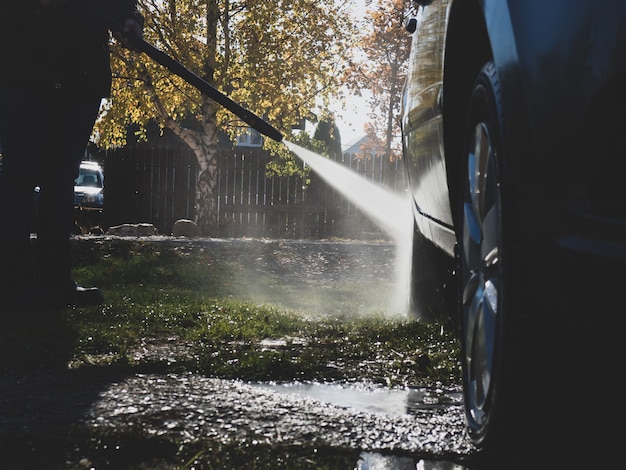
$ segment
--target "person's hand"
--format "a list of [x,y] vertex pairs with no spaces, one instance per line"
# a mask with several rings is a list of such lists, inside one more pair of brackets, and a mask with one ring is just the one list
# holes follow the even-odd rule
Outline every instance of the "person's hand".
[[130,38],[134,38],[141,39],[143,36],[143,29],[140,23],[133,19],[126,19],[123,25],[123,33],[116,32],[114,35],[115,39],[124,47],[133,50],[137,51],[138,50],[135,46]]

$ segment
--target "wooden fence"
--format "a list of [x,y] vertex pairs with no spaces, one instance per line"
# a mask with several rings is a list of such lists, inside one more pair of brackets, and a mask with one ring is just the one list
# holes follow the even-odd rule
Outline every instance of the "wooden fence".
[[[216,237],[294,238],[318,239],[331,237],[352,238],[384,238],[383,233],[350,202],[315,174],[310,174],[310,184],[296,176],[285,177],[267,176],[265,170],[269,157],[262,149],[240,149],[220,151],[218,169],[219,175],[217,201],[219,216],[217,233],[209,235]],[[194,219],[194,188],[197,172],[196,158],[191,151],[177,147],[146,148],[137,146],[108,152],[102,157],[105,175],[105,198],[104,227],[126,223],[153,223],[161,234],[170,234],[175,221],[179,219]],[[371,181],[402,192],[405,184],[402,162],[385,163],[382,157],[372,157],[364,161],[344,153],[342,163]]]

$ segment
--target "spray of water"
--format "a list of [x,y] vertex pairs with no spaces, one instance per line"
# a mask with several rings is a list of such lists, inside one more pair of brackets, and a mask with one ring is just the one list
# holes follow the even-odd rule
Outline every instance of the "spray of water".
[[305,163],[311,167],[317,174],[349,200],[364,214],[393,239],[396,245],[396,257],[395,261],[396,273],[396,289],[389,306],[393,311],[406,313],[408,305],[410,278],[412,239],[412,218],[410,205],[408,197],[389,190],[364,178],[348,168],[324,157],[288,141],[284,141],[286,146]]

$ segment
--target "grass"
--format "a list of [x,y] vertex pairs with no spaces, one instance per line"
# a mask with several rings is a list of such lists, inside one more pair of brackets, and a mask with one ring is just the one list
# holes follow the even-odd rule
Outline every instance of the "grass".
[[[370,311],[354,299],[366,291],[375,298],[375,286],[388,287],[375,279],[369,284],[336,281],[331,288],[342,293],[333,299],[336,310],[321,314],[300,308],[294,309],[269,302],[271,294],[256,303],[249,292],[272,293],[272,286],[296,292],[300,305],[306,305],[309,288],[289,286],[278,277],[261,270],[250,272],[250,257],[221,256],[219,251],[191,243],[89,238],[74,242],[76,280],[84,286],[97,285],[105,292],[106,303],[100,307],[74,308],[61,312],[60,319],[45,321],[45,317],[12,322],[9,328],[0,328],[0,370],[57,367],[96,374],[193,372],[212,377],[250,381],[365,381],[387,385],[415,386],[459,383],[458,345],[455,334],[437,324],[425,324],[376,309]],[[95,443],[90,455],[112,463],[109,468],[173,468],[141,466],[140,462],[161,456],[164,462],[189,462],[175,468],[341,469],[353,466],[359,455],[359,450],[306,447],[266,448],[262,446],[191,443],[186,445],[152,439],[148,443],[143,433],[121,428],[117,434],[94,437],[85,430],[85,436]],[[63,433],[51,440],[49,436],[41,438],[42,446],[64,445]],[[253,281],[258,283],[260,290],[242,289]],[[127,453],[111,452],[121,441]],[[14,447],[32,445],[15,437]]]
[[[73,352],[74,365],[110,363],[135,367],[157,366],[158,360],[149,364],[133,359],[132,351],[140,345],[169,345],[174,341],[180,346],[175,366],[216,377],[250,380],[345,380],[362,378],[390,385],[415,385],[429,382],[458,383],[457,341],[453,333],[436,324],[426,324],[381,312],[363,312],[359,314],[317,315],[265,303],[256,303],[236,298],[241,278],[250,283],[250,275],[242,274],[244,262],[224,259],[197,246],[129,241],[108,242],[99,246],[82,240],[76,278],[85,285],[97,285],[105,291],[107,302],[103,307],[77,309],[69,311],[69,320],[78,332]],[[256,279],[260,284],[267,281],[257,274]],[[351,311],[349,304],[339,311]],[[348,304],[351,297],[343,295]]]

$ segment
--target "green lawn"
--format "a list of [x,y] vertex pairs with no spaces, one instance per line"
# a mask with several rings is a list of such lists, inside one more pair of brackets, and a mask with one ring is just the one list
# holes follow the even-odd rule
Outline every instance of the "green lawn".
[[[105,292],[106,302],[101,307],[73,308],[61,312],[58,321],[16,321],[0,332],[0,349],[5,364],[35,365],[55,357],[75,368],[83,367],[104,368],[117,367],[154,371],[188,370],[216,377],[249,380],[339,380],[364,379],[388,385],[420,385],[434,382],[459,383],[458,345],[454,333],[437,324],[425,324],[379,310],[368,311],[356,300],[354,280],[333,282],[332,289],[314,284],[298,288],[299,309],[271,303],[273,289],[280,291],[297,289],[279,281],[276,274],[245,271],[246,257],[222,256],[199,245],[95,238],[74,240],[75,278],[85,286],[97,285]],[[322,313],[305,311],[307,295],[317,289],[332,299],[335,310]],[[256,292],[263,293],[256,302],[251,289],[241,290],[243,283],[248,287],[257,282]],[[358,286],[358,292],[376,293],[372,284]],[[355,305],[361,305],[359,312],[354,313]],[[137,354],[140,349],[149,353]]]

